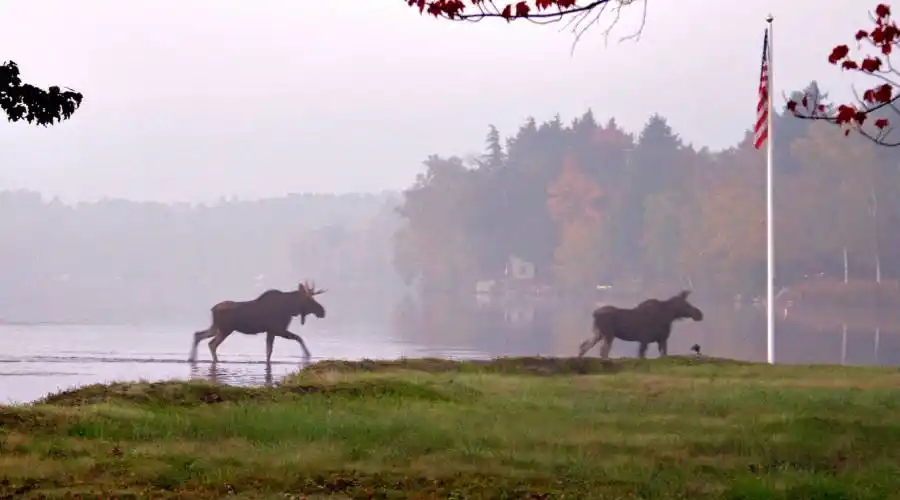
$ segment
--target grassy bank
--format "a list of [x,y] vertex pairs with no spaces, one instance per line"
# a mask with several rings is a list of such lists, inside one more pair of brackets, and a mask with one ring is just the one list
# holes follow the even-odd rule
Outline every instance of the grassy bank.
[[0,496],[54,498],[72,494],[174,498],[319,498],[585,498],[874,499],[897,497],[900,481],[900,372],[892,369],[828,367],[782,367],[673,357],[665,360],[601,362],[595,359],[571,360],[532,358],[460,363],[437,360],[410,360],[391,362],[322,362],[288,378],[279,389],[239,388],[197,383],[121,384],[89,387],[50,396],[36,405],[0,407]]

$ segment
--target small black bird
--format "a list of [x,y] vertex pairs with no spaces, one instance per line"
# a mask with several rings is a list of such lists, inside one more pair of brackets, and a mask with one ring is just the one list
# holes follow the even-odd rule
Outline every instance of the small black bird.
[[701,355],[701,349],[699,345],[698,344],[694,344],[691,348],[691,349],[697,356]]

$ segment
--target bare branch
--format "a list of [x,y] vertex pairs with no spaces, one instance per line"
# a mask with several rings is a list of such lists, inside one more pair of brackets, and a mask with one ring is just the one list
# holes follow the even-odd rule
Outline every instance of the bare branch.
[[[620,38],[619,43],[629,40],[639,41],[642,34],[643,30],[646,25],[647,15],[647,0],[642,1],[643,6],[642,13],[641,23],[637,30],[633,33],[624,37]],[[633,2],[635,0],[630,0],[629,4]]]
[[599,20],[606,8],[606,3],[594,12],[589,11],[584,13],[582,21],[592,16],[592,19],[587,24],[582,27],[577,26],[573,30],[576,34],[575,38],[573,41],[570,51],[570,55],[573,55],[577,45],[584,33],[591,27],[597,24]]
[[[610,3],[605,3],[593,11],[586,11],[580,15],[572,31],[576,35],[570,50],[570,55],[574,54],[575,48],[587,30],[599,23],[599,22]],[[621,14],[623,7],[631,6],[636,0],[617,0],[617,5],[613,8],[615,11],[615,17],[607,28],[603,31],[604,37],[604,45],[608,46],[609,37],[612,31],[618,24],[621,18]],[[630,40],[638,41],[646,24],[647,8],[646,0],[640,0],[643,5],[642,17],[640,25],[636,31],[619,39],[619,43]],[[582,22],[590,20],[582,26]]]

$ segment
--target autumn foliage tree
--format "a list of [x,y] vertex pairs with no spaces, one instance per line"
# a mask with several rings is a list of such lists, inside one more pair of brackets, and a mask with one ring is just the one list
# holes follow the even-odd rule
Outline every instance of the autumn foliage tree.
[[584,224],[596,226],[600,221],[600,214],[597,209],[598,203],[601,195],[599,187],[588,178],[569,154],[564,159],[560,174],[547,189],[547,206],[552,216],[557,223],[563,226]]
[[[673,134],[665,141],[643,141],[652,130],[665,131],[664,120],[651,120],[637,141],[627,133],[628,167],[624,171],[622,149],[601,138],[618,134],[578,119],[569,129],[559,131],[558,120],[537,126],[532,121],[508,141],[507,157],[492,177],[505,179],[504,206],[497,231],[516,236],[516,245],[504,246],[511,238],[496,242],[502,253],[512,248],[533,255],[539,269],[556,269],[555,281],[574,286],[577,276],[605,276],[620,285],[643,280],[642,288],[687,274],[687,281],[712,291],[758,293],[765,282],[765,216],[764,161],[747,138],[729,151],[714,154],[679,145]],[[856,142],[847,148],[828,147],[837,131],[775,115],[783,141],[776,143],[776,195],[777,287],[813,277],[843,275],[843,250],[848,251],[849,274],[881,278],[883,269],[900,276],[900,259],[880,255],[880,249],[900,242],[892,234],[900,234],[900,199],[885,187],[900,183],[897,154],[878,153]],[[872,11],[872,25],[855,33],[856,49],[840,44],[827,54],[830,63],[875,81],[858,95],[855,104],[830,104],[814,82],[787,100],[786,115],[839,125],[845,136],[854,130],[878,145],[900,145],[892,136],[894,122],[899,120],[900,79],[891,59],[900,43],[900,34],[887,4],[881,3]],[[496,3],[479,0],[407,0],[407,4],[437,18],[477,21],[486,18],[549,22],[568,17],[577,30],[588,29],[608,9],[617,13],[634,0],[525,0]],[[587,232],[588,223],[575,223],[578,203],[563,198],[594,192],[565,187],[574,182],[592,183],[602,201],[598,226]],[[577,163],[558,152],[560,136],[577,157]],[[535,209],[541,186],[547,202],[545,215]],[[557,172],[555,176],[525,174],[534,171]],[[545,251],[549,241],[556,243],[549,255]],[[538,272],[545,281],[554,273]],[[515,206],[527,210],[517,218]],[[474,185],[481,185],[480,175],[474,176]]]
[[46,126],[68,119],[81,105],[83,98],[82,94],[71,90],[63,90],[58,86],[52,86],[45,90],[22,81],[18,65],[11,60],[0,65],[0,108],[6,115],[10,122],[17,122],[23,120],[31,124]]
[[600,188],[582,171],[570,154],[564,158],[562,169],[558,177],[547,188],[547,208],[560,230],[559,243],[554,252],[556,273],[560,283],[567,287],[587,285],[597,278],[596,274],[601,265],[600,258],[601,235],[603,234],[602,215],[598,209],[601,198]]
[[[477,280],[504,280],[505,261],[512,255],[534,263],[537,282],[573,292],[591,293],[600,283],[643,295],[668,293],[686,286],[725,299],[739,293],[746,297],[764,293],[766,264],[765,159],[752,145],[752,134],[727,151],[713,152],[683,144],[662,116],[652,116],[638,134],[626,133],[611,119],[601,126],[590,111],[566,125],[559,116],[542,123],[530,118],[504,142],[491,126],[483,158],[469,167],[456,158],[431,157],[414,185],[404,193],[401,227],[395,241],[395,266],[430,290],[448,290],[471,294]],[[793,120],[789,111],[774,118],[793,124],[783,128],[783,140],[776,142],[775,197],[776,287],[787,286],[818,276],[843,281],[843,252],[847,249],[850,279],[900,278],[900,254],[881,250],[900,246],[900,195],[892,186],[900,185],[900,150],[880,148],[859,136],[843,139],[841,131],[822,122]]]

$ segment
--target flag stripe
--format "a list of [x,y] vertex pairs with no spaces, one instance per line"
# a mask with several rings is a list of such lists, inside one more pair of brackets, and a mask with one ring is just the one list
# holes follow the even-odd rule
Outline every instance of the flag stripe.
[[768,137],[768,122],[769,104],[768,95],[769,89],[768,72],[768,29],[766,29],[764,39],[758,95],[759,93],[759,99],[757,109],[756,123],[754,129],[754,147],[759,150],[765,143]]

